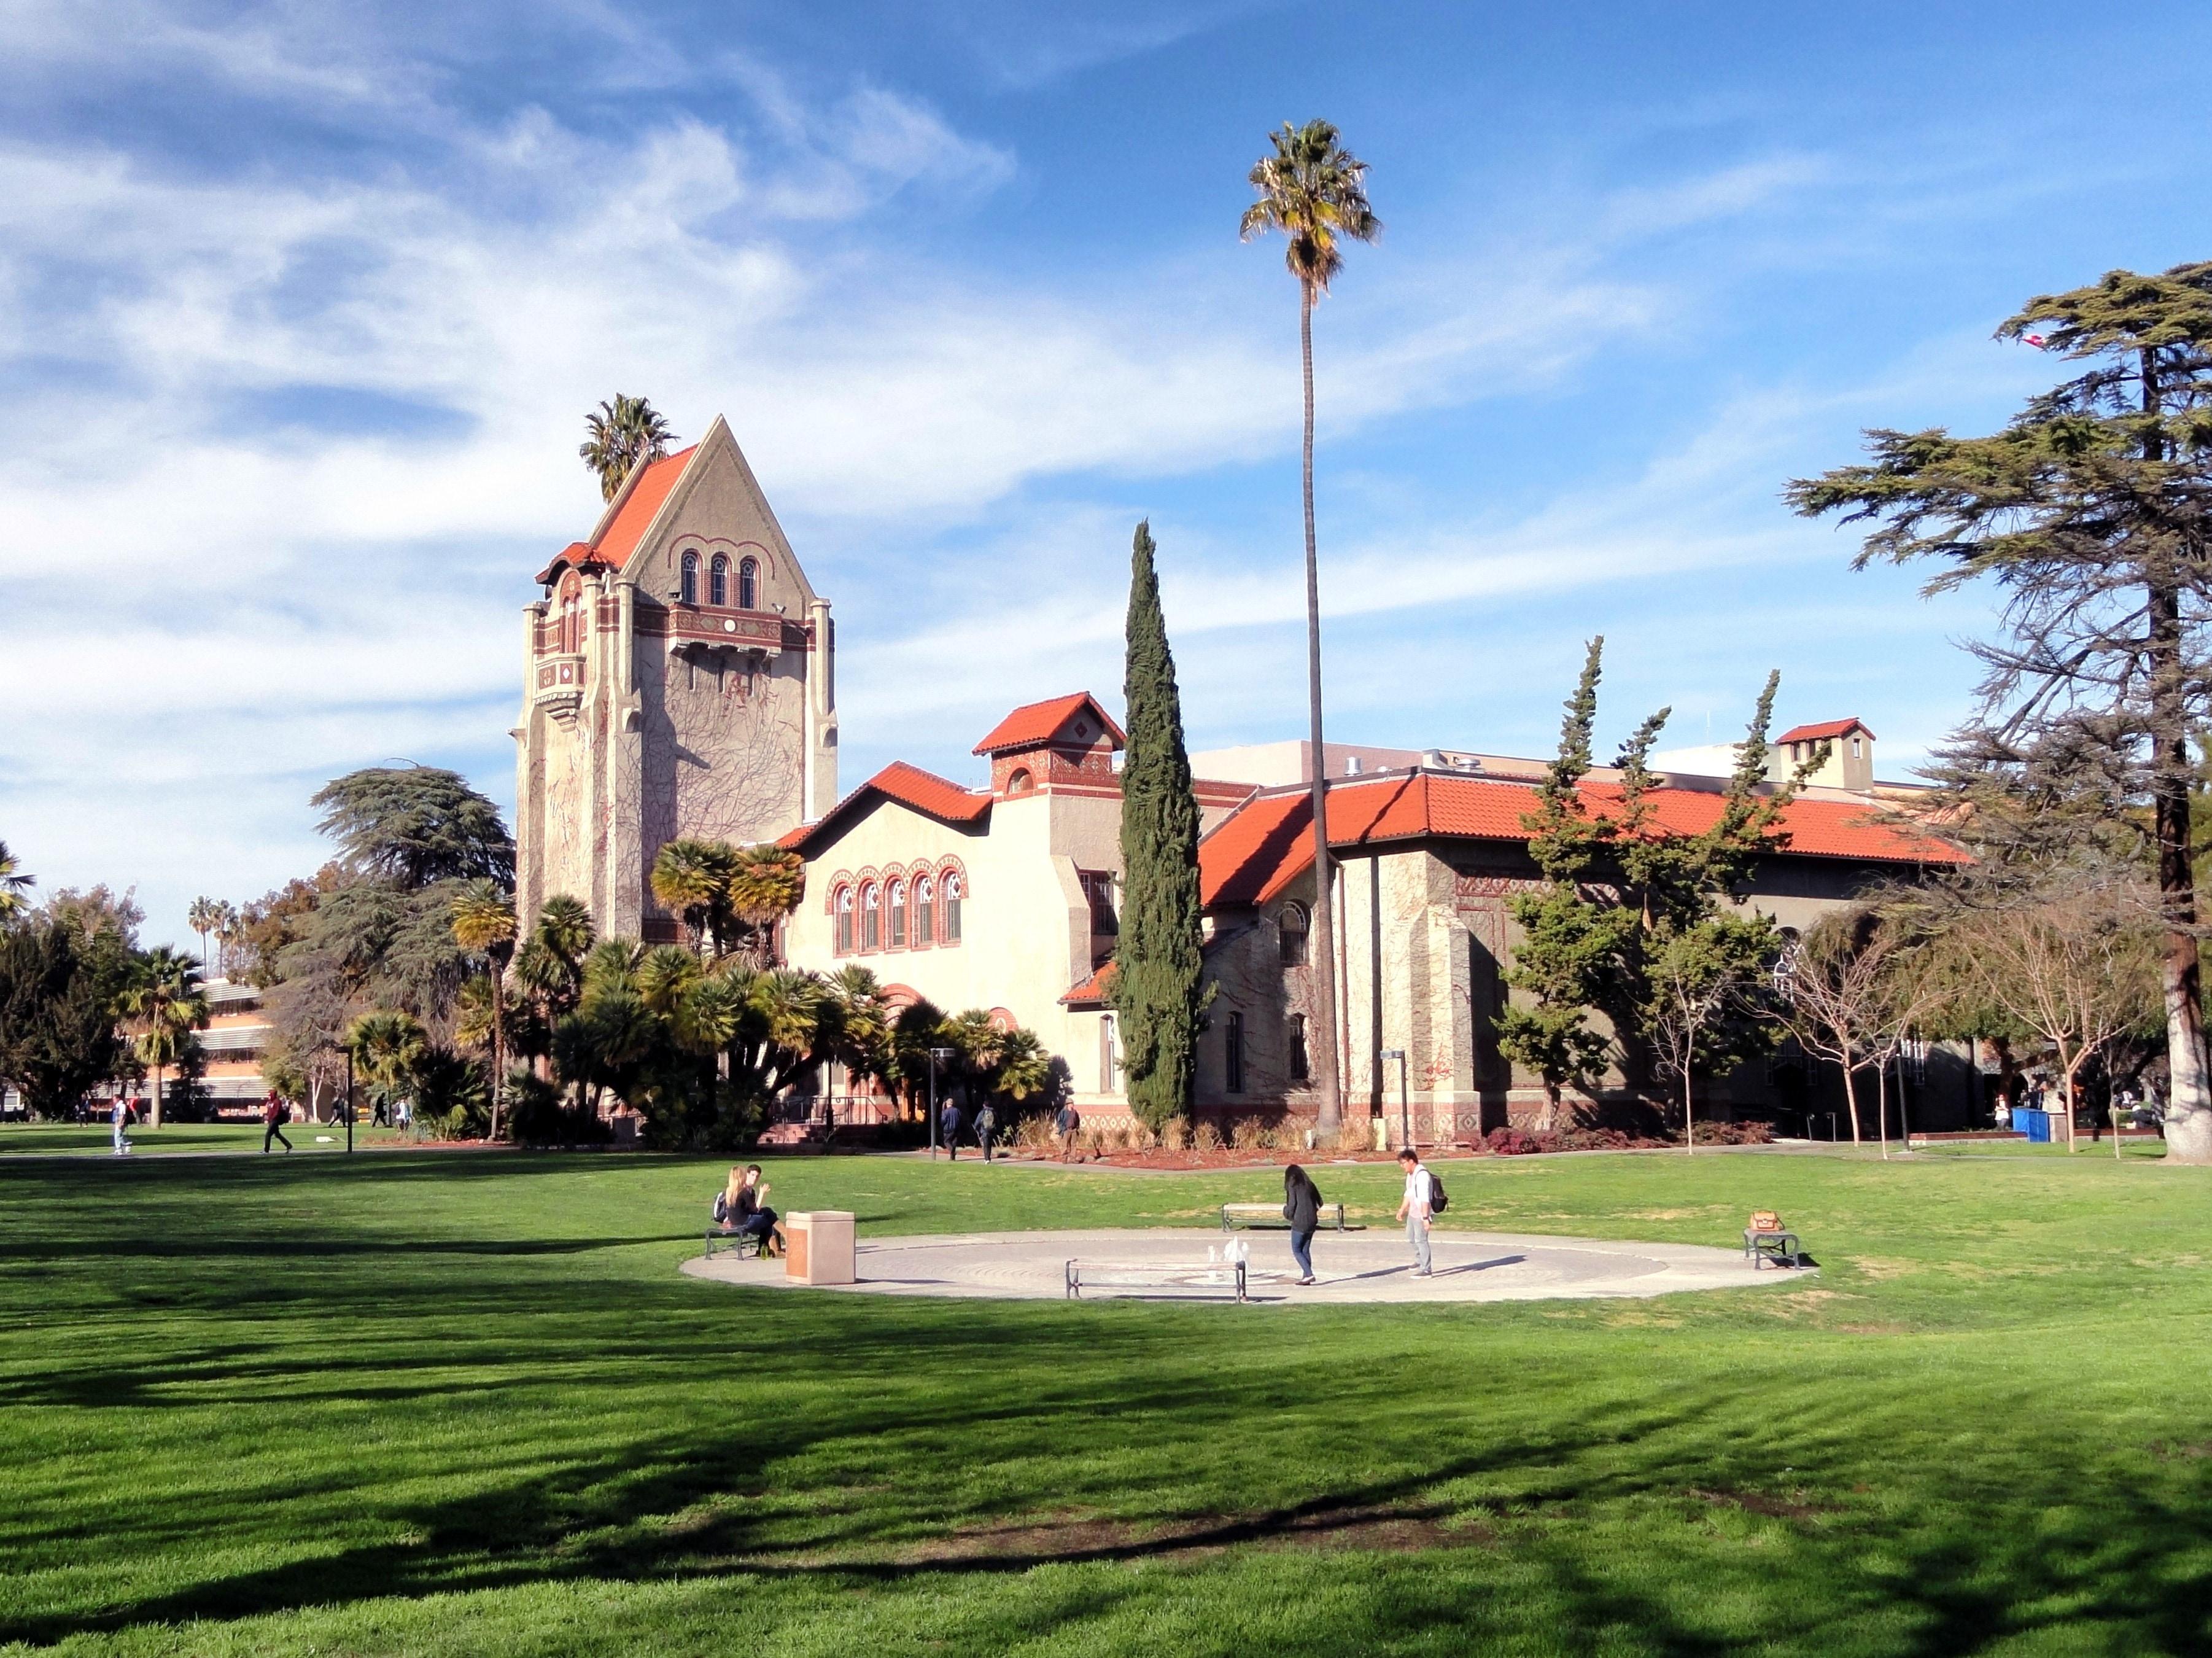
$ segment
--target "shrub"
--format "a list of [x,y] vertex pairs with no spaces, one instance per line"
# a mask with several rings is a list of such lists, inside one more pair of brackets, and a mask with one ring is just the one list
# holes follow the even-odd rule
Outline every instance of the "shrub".
[[1192,1137],[1192,1147],[1200,1153],[1209,1154],[1223,1150],[1223,1140],[1218,1130],[1211,1121],[1199,1123]]
[[1160,1144],[1164,1149],[1172,1152],[1180,1152],[1188,1149],[1190,1139],[1189,1125],[1186,1119],[1177,1117],[1168,1119],[1160,1129]]
[[1341,1120],[1336,1140],[1336,1149],[1356,1152],[1370,1149],[1373,1143],[1372,1119],[1365,1115],[1346,1115]]
[[1258,1119],[1248,1117],[1237,1119],[1230,1125],[1229,1144],[1235,1149],[1240,1151],[1255,1151],[1271,1148],[1272,1136]]
[[1057,1137],[1051,1117],[1042,1113],[1034,1113],[1022,1118],[1016,1128],[1012,1142],[1017,1148],[1033,1152],[1050,1152],[1057,1149]]
[[1774,1139],[1772,1125],[1766,1121],[1751,1120],[1737,1122],[1697,1123],[1696,1139],[1698,1143],[1741,1144],[1770,1144]]

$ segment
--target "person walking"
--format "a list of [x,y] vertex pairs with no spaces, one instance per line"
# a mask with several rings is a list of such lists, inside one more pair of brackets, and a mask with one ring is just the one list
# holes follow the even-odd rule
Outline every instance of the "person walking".
[[997,1126],[994,1106],[987,1099],[977,1112],[975,1119],[975,1135],[985,1161],[993,1161],[993,1145]]
[[131,1144],[125,1131],[130,1115],[131,1107],[128,1097],[119,1092],[110,1112],[113,1155],[126,1155],[130,1153]]
[[1401,1149],[1398,1158],[1406,1178],[1404,1193],[1396,1217],[1406,1224],[1407,1239],[1414,1257],[1416,1276],[1431,1276],[1430,1225],[1433,1182],[1431,1174],[1422,1164],[1417,1150],[1410,1145]]
[[272,1140],[283,1143],[288,1154],[294,1149],[292,1143],[283,1133],[282,1125],[285,1116],[284,1106],[277,1093],[272,1089],[266,1094],[262,1112],[264,1126],[264,1155],[270,1153]]
[[948,1098],[941,1106],[939,1123],[940,1131],[950,1161],[957,1161],[958,1134],[963,1123],[963,1116],[957,1104]]
[[1322,1198],[1317,1188],[1301,1166],[1291,1164],[1285,1169],[1285,1201],[1282,1210],[1290,1227],[1290,1247],[1301,1274],[1297,1283],[1310,1286],[1316,1280],[1310,1253],[1311,1241],[1317,1227]]
[[1081,1121],[1079,1113],[1070,1100],[1061,1105],[1055,1119],[1055,1129],[1060,1143],[1060,1161],[1066,1164],[1073,1156]]

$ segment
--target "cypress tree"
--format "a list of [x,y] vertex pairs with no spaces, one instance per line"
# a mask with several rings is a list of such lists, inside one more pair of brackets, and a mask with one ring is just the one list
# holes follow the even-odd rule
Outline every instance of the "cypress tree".
[[1201,988],[1200,897],[1197,857],[1200,823],[1181,717],[1179,692],[1158,594],[1148,521],[1135,530],[1126,634],[1125,702],[1127,741],[1122,777],[1121,832],[1124,892],[1111,1000],[1121,1017],[1127,1094],[1133,1112],[1154,1129],[1191,1109],[1196,1040],[1209,997]]

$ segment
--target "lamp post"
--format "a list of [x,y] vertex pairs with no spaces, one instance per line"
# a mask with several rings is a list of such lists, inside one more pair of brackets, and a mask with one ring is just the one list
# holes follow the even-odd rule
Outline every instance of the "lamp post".
[[930,1099],[928,1127],[930,1152],[933,1161],[938,1148],[938,1121],[937,1074],[939,1062],[952,1058],[955,1050],[945,1047],[933,1047],[928,1051],[930,1064]]
[[353,1151],[353,1129],[355,1112],[355,1089],[354,1056],[351,1045],[346,1047],[347,1071],[347,1088],[344,1109],[346,1125],[346,1151],[349,1155]]
[[1396,1061],[1401,1073],[1401,1149],[1413,1144],[1410,1129],[1409,1101],[1406,1051],[1401,1049],[1379,1051],[1378,1059],[1382,1061]]

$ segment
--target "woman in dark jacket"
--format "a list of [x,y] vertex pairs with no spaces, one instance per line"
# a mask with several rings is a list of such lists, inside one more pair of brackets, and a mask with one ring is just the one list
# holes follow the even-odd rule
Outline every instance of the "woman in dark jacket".
[[1291,1251],[1302,1274],[1297,1283],[1310,1286],[1316,1282],[1310,1251],[1311,1240],[1317,1227],[1322,1198],[1316,1185],[1299,1165],[1292,1164],[1285,1167],[1284,1214],[1290,1225]]

